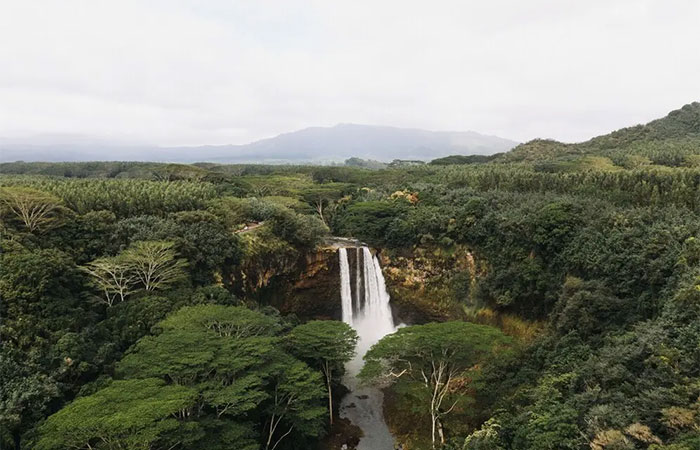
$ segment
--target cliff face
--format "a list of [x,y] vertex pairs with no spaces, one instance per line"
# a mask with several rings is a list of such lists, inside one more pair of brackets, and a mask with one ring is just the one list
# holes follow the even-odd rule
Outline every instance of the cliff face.
[[[465,318],[464,307],[471,305],[476,281],[486,270],[486,264],[478,259],[465,247],[458,246],[450,249],[431,247],[400,251],[377,250],[397,323],[414,323]],[[337,249],[328,247],[299,256],[292,265],[269,276],[265,285],[256,289],[253,295],[263,303],[276,307],[283,314],[295,314],[302,319],[342,319],[340,292],[340,271]],[[350,267],[355,267],[356,251],[348,251]]]
[[302,256],[295,262],[293,270],[280,274],[272,279],[269,284],[257,291],[255,295],[262,303],[271,305],[279,309],[282,314],[295,314],[303,319],[330,319],[341,320],[341,304],[339,284],[339,265],[337,251],[333,249],[322,249]]
[[407,323],[418,323],[432,321],[464,318],[463,306],[471,304],[475,284],[479,276],[485,272],[486,264],[478,260],[466,247],[458,246],[449,249],[443,249],[435,247],[418,248],[408,251],[380,251],[380,258],[390,295],[400,320]]
[[306,255],[305,265],[298,278],[289,287],[284,300],[280,306],[280,312],[285,313],[293,313],[304,318],[317,318],[342,320],[342,311],[340,293],[340,271],[337,251],[333,249],[325,249]]

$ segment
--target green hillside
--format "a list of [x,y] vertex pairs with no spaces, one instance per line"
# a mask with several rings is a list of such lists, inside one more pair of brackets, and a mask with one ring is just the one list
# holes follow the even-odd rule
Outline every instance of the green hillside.
[[620,168],[637,168],[641,166],[655,165],[676,167],[700,165],[700,103],[694,102],[671,112],[666,116],[643,125],[624,128],[602,136],[581,143],[567,144],[552,140],[536,139],[520,145],[496,160],[502,163],[520,163],[533,164],[542,170],[555,171],[564,171],[585,168],[590,162],[590,157],[601,157],[610,160],[602,164]]

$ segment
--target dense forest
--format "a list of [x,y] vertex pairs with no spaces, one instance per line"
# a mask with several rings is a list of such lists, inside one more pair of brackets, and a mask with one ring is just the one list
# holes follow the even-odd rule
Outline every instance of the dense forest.
[[347,324],[329,318],[319,297],[317,307],[297,310],[277,294],[306,277],[309,258],[320,251],[327,235],[352,237],[367,243],[381,258],[395,307],[411,324],[384,338],[368,352],[361,378],[385,387],[385,416],[393,434],[406,450],[437,448],[455,450],[541,449],[700,449],[700,103],[693,103],[656,121],[571,145],[537,139],[495,157],[447,157],[429,164],[388,168],[138,163],[0,163],[0,444],[2,448],[69,449],[262,449],[341,448],[329,437],[352,425],[337,419],[337,398],[345,394],[341,381],[344,365],[352,356],[357,336]]

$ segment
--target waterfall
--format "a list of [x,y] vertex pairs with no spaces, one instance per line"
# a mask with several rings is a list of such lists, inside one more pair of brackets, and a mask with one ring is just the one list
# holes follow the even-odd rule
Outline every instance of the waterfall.
[[360,261],[361,249],[359,246],[356,249],[356,283],[355,298],[356,310],[360,311],[361,305],[360,293],[361,285],[361,265]]
[[351,287],[351,269],[346,248],[339,248],[342,319],[356,330],[359,338],[354,358],[346,364],[346,373],[343,383],[352,391],[341,402],[341,416],[349,419],[363,430],[363,435],[358,446],[358,450],[393,450],[393,439],[383,418],[383,394],[379,389],[369,386],[360,386],[356,378],[363,365],[363,357],[369,349],[373,345],[386,335],[396,331],[385,281],[378,258],[366,247],[357,247],[355,262],[355,285],[354,296]]
[[396,330],[390,305],[390,299],[378,259],[366,246],[358,250],[355,262],[356,268],[356,287],[353,299],[350,278],[350,265],[348,260],[347,249],[343,248],[338,249],[340,264],[342,315],[342,320],[350,325],[357,331],[359,339],[355,357],[347,369],[355,376],[362,367],[362,358],[368,349],[386,335],[392,333]]
[[340,269],[341,289],[342,313],[342,321],[352,326],[353,324],[353,301],[351,293],[350,280],[350,272],[347,252],[346,248],[339,248],[338,252],[339,256]]

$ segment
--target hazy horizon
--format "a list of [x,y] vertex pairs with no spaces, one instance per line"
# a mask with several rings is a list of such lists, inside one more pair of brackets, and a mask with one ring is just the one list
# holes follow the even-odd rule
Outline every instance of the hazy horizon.
[[10,138],[0,135],[0,144],[9,143],[18,143],[30,145],[81,144],[87,145],[94,144],[110,144],[136,147],[141,146],[170,148],[189,147],[218,146],[242,146],[268,140],[302,131],[317,129],[332,129],[347,126],[353,126],[426,132],[437,133],[474,133],[489,137],[495,137],[510,140],[507,136],[498,136],[479,132],[475,130],[466,129],[464,130],[428,129],[413,127],[401,127],[389,125],[380,125],[364,123],[355,123],[346,122],[325,126],[311,126],[299,129],[283,131],[246,142],[219,144],[206,144],[161,145],[155,142],[141,141],[133,141],[114,139],[107,137],[102,138],[95,136],[65,133],[43,133]]
[[688,0],[595,1],[565,5],[560,2],[501,0],[490,2],[337,2],[300,1],[232,2],[215,0],[200,2],[166,1],[92,1],[0,2],[0,138],[27,142],[45,137],[165,146],[243,144],[309,127],[351,123],[431,130],[473,131],[523,142],[538,137],[573,142],[656,118],[698,98],[700,91],[700,37],[700,3]]
[[0,162],[23,161],[91,161],[118,160],[174,162],[324,162],[341,162],[353,157],[385,161],[400,159],[430,160],[452,154],[475,154],[488,155],[504,152],[513,148],[518,142],[494,136],[488,136],[473,132],[441,132],[412,129],[354,124],[339,124],[332,127],[312,127],[241,145],[197,146],[168,147],[145,144],[130,144],[75,137],[47,136],[35,141],[0,139]]

